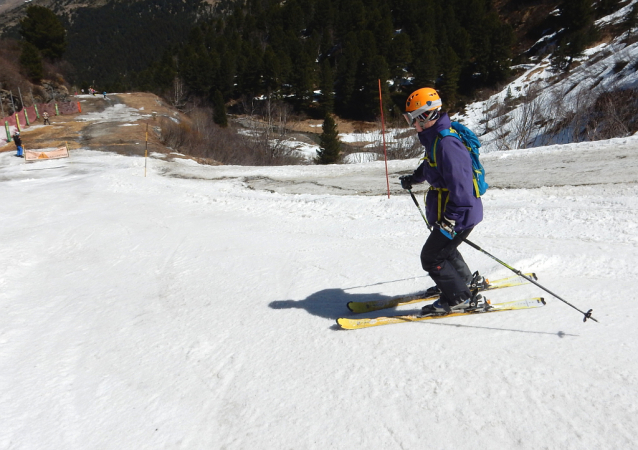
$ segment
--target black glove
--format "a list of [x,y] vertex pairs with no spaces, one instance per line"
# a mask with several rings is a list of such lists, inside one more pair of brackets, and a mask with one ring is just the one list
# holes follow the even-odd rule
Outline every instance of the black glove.
[[455,220],[444,217],[437,224],[440,228],[441,233],[450,239],[453,239],[456,234],[454,230],[455,226]]
[[412,175],[405,175],[400,177],[400,180],[402,188],[408,190],[412,189],[412,184],[414,180]]

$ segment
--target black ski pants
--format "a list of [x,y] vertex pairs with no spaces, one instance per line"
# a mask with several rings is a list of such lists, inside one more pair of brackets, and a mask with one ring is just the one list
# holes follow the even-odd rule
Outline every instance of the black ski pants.
[[433,230],[422,248],[421,257],[422,266],[442,292],[442,299],[452,305],[469,298],[471,294],[468,286],[472,278],[472,274],[457,248],[471,232],[472,228],[460,232],[451,240],[442,234],[438,228]]

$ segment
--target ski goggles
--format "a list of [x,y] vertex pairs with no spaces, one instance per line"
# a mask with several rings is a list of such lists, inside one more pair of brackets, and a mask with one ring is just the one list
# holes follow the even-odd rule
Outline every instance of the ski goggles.
[[426,122],[438,118],[439,110],[443,102],[440,99],[435,101],[429,101],[422,107],[414,111],[404,113],[403,116],[409,126],[413,126],[416,120]]

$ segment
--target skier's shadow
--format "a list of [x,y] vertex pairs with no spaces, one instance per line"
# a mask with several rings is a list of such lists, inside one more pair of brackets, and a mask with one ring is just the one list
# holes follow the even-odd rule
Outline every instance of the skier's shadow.
[[[289,309],[293,308],[304,309],[309,313],[321,317],[335,320],[341,317],[348,317],[354,315],[346,306],[349,302],[360,302],[382,300],[388,300],[396,297],[376,293],[360,294],[351,294],[346,292],[342,289],[335,288],[322,290],[310,295],[305,299],[301,300],[287,300],[273,301],[268,306],[273,309]],[[444,327],[473,328],[475,329],[505,331],[524,333],[556,335],[560,338],[569,337],[575,337],[579,335],[564,333],[562,330],[557,333],[550,332],[522,330],[502,328],[479,326],[470,323],[466,324],[440,323],[428,323],[428,325],[434,325]],[[375,315],[379,315],[379,311],[366,314],[357,314],[356,317],[370,317]],[[330,327],[334,330],[342,330],[337,324]]]
[[304,309],[309,313],[317,316],[336,320],[336,318],[353,315],[346,305],[350,302],[358,302],[382,300],[388,300],[394,297],[376,293],[360,294],[351,294],[346,292],[342,289],[335,288],[322,290],[310,295],[305,299],[301,300],[287,300],[273,301],[268,306],[273,309],[286,309],[293,308]]

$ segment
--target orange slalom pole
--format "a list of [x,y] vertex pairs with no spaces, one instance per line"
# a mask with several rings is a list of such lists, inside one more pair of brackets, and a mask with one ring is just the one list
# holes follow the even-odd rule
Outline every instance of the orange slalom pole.
[[388,171],[387,156],[385,136],[385,131],[384,118],[382,98],[381,82],[378,78],[379,92],[380,106],[382,125],[382,129],[383,143],[385,163],[386,178],[388,198],[390,198],[389,180]]
[[146,133],[146,138],[145,157],[145,168],[144,175],[146,178],[147,174],[147,167],[148,149],[148,124],[147,122]]

